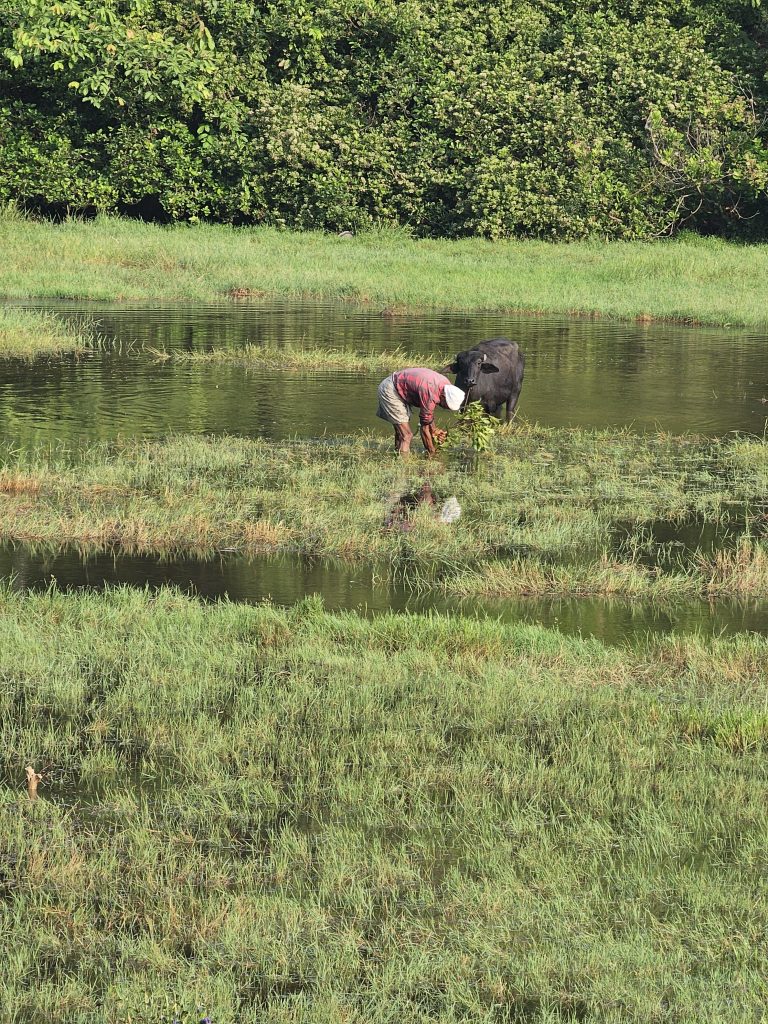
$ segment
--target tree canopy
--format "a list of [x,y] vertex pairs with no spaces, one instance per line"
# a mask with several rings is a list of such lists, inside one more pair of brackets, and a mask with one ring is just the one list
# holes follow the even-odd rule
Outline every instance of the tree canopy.
[[47,211],[105,210],[137,213],[169,220],[198,219],[333,230],[397,223],[425,236],[655,237],[686,227],[733,237],[764,238],[768,208],[768,131],[766,127],[768,21],[762,8],[750,0],[495,0],[480,5],[461,0],[263,0],[203,0],[196,6],[172,0],[0,0],[0,200]]

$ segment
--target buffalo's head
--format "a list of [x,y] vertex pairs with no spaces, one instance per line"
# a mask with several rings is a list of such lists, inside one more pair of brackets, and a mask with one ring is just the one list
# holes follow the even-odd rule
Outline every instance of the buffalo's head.
[[477,349],[472,349],[458,354],[453,363],[446,367],[447,371],[456,374],[456,386],[467,392],[472,387],[476,385],[481,374],[499,373],[499,368],[488,360],[487,354]]

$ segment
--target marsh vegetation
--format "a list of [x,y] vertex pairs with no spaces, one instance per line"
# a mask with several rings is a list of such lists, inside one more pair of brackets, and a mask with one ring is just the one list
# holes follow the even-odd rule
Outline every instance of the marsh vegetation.
[[80,328],[69,325],[54,315],[4,306],[0,306],[0,359],[15,359],[29,361],[42,356],[59,356],[65,354],[81,354],[92,349],[96,343],[93,331],[85,326]]
[[[765,541],[768,456],[761,440],[744,438],[724,440],[637,434],[626,431],[558,431],[523,424],[499,433],[493,452],[480,459],[458,449],[428,464],[416,456],[404,464],[393,461],[390,448],[377,437],[333,438],[310,444],[302,441],[274,443],[240,438],[182,438],[67,449],[5,450],[0,469],[0,536],[7,540],[145,551],[210,553],[222,549],[250,552],[291,549],[308,555],[380,562],[418,587],[440,586],[456,593],[495,595],[612,593],[628,595],[763,594],[768,583]],[[456,496],[464,514],[447,528],[431,506],[415,507],[407,533],[387,526],[387,514],[403,493],[417,492],[426,480],[440,502]],[[716,543],[675,548],[674,528],[695,524],[716,530]],[[653,532],[661,523],[672,529],[662,541]]]
[[[65,1019],[75,1023],[214,1019],[219,1024],[245,1020],[350,1021],[675,1020],[684,1024],[743,1019],[765,999],[760,940],[766,929],[765,757],[768,734],[763,689],[768,651],[764,638],[665,640],[622,649],[537,628],[441,617],[331,615],[315,600],[288,609],[201,604],[174,594],[121,590],[100,595],[0,595],[3,686],[0,690],[0,919],[5,940],[4,1015],[9,1024]],[[43,774],[34,804],[25,793],[25,765]]]
[[443,368],[451,359],[450,353],[415,354],[399,349],[368,353],[344,348],[337,349],[314,346],[289,347],[282,345],[248,343],[237,348],[225,347],[215,348],[204,351],[170,351],[148,348],[148,355],[161,362],[238,365],[285,371],[329,372],[335,370],[340,370],[350,373],[375,373],[386,374],[404,366],[427,365],[435,369]]
[[[53,584],[42,594],[0,589],[0,929],[5,947],[3,1019],[12,1024],[66,1020],[76,1024],[240,1024],[254,1019],[295,1024],[464,1022],[737,1024],[765,1005],[762,940],[766,930],[765,698],[768,646],[762,635],[638,637],[629,646],[532,626],[462,616],[329,613],[318,598],[283,608],[193,600],[169,589],[65,593]],[[44,410],[62,436],[53,444],[23,443],[17,403],[12,405],[0,458],[0,538],[52,555],[68,543],[83,552],[212,558],[221,553],[288,552],[366,571],[385,593],[391,582],[427,595],[644,599],[763,597],[768,593],[768,448],[763,437],[541,426],[520,418],[479,457],[460,444],[431,461],[393,459],[390,439],[365,431],[265,438],[206,433],[205,410],[233,403],[206,379],[181,392],[184,434],[97,441],[104,424],[97,409],[82,434],[62,434],[64,405],[87,421],[97,392],[68,390],[65,377],[54,380]],[[151,265],[166,238],[173,261],[196,233],[106,223],[64,225],[56,238],[82,243],[80,264],[53,268],[51,289],[140,287],[217,289],[231,279],[233,252],[212,229],[208,280],[198,253],[186,265]],[[223,367],[242,402],[244,373],[256,367],[309,380],[319,364],[362,387],[400,362],[442,362],[438,352],[266,344],[206,352],[136,350],[132,358],[148,374]],[[109,247],[94,261],[88,246],[108,228],[136,261],[116,273]],[[59,323],[19,310],[6,319],[15,338]],[[430,243],[417,251],[460,261],[476,255]],[[334,239],[308,237],[319,254],[352,252]],[[417,243],[394,238],[381,251],[414,254]],[[438,511],[453,498],[462,514],[442,523]],[[699,243],[700,253],[737,253],[722,244]],[[294,236],[252,233],[290,248]],[[15,288],[33,280],[19,263]],[[40,408],[19,384],[34,419]],[[230,231],[233,246],[254,244]]]

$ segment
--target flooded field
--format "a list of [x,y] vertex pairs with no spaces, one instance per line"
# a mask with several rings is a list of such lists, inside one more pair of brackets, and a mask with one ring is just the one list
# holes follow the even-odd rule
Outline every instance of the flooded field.
[[328,611],[353,611],[370,618],[388,611],[460,615],[503,622],[538,624],[568,634],[594,637],[608,644],[630,644],[651,635],[679,634],[730,635],[741,632],[768,633],[768,601],[698,600],[663,602],[610,600],[597,598],[549,599],[455,599],[432,592],[418,593],[388,580],[386,566],[349,565],[288,554],[250,558],[230,553],[207,559],[107,553],[85,555],[72,548],[46,554],[22,546],[0,545],[0,579],[19,592],[45,590],[54,585],[63,591],[96,590],[125,584],[152,591],[169,585],[207,601],[223,599],[251,604],[267,601],[289,607],[311,595],[320,595]]
[[[136,308],[61,304],[58,311],[95,322],[103,347],[89,356],[0,363],[0,426],[6,446],[0,494],[5,543],[0,544],[0,919],[18,956],[5,1002],[10,1020],[176,1024],[237,1024],[249,1020],[356,1021],[741,1021],[766,1000],[759,937],[765,935],[768,580],[765,338],[748,332],[458,315],[411,317],[332,306],[231,304],[218,306]],[[255,344],[402,351],[431,358],[501,333],[518,339],[528,358],[519,422],[487,460],[462,451],[431,462],[394,460],[385,427],[374,418],[376,377],[367,374],[246,369],[235,364],[158,361],[152,352],[200,352]]]
[[375,416],[375,391],[380,375],[359,375],[336,370],[314,373],[252,369],[237,366],[154,362],[146,350],[202,351],[256,344],[340,348],[371,352],[401,348],[411,354],[453,353],[487,337],[506,335],[518,341],[526,354],[526,373],[518,415],[544,425],[594,428],[625,425],[642,431],[697,432],[718,436],[733,430],[762,435],[768,413],[764,334],[740,330],[523,318],[498,315],[433,314],[407,317],[337,305],[229,303],[220,305],[139,307],[77,303],[45,304],[66,316],[91,322],[111,350],[80,359],[42,360],[32,365],[5,363],[0,374],[0,428],[22,446],[54,441],[74,444],[123,436],[161,436],[167,433],[230,433],[274,439],[354,432],[359,429],[387,430]]
[[[416,357],[453,353],[483,338],[500,335],[516,338],[526,354],[526,375],[519,410],[523,418],[553,427],[630,427],[638,431],[697,432],[715,436],[737,431],[761,435],[768,415],[764,336],[750,331],[475,314],[399,315],[395,312],[316,303],[234,303],[188,306],[141,306],[64,302],[45,305],[72,322],[91,324],[102,340],[102,349],[84,358],[42,359],[30,365],[6,360],[0,375],[0,419],[4,436],[20,447],[52,444],[70,446],[130,437],[160,438],[168,434],[229,434],[274,440],[320,438],[362,429],[389,432],[374,416],[377,376],[333,371],[304,372],[256,369],[234,364],[156,361],[154,352],[204,352],[253,345],[345,349],[368,353],[401,349]],[[648,632],[766,630],[768,614],[762,604],[690,601],[663,608],[590,599],[552,602],[533,599],[465,602],[392,585],[381,572],[290,556],[250,559],[233,554],[207,561],[105,554],[82,559],[74,549],[44,557],[7,544],[0,554],[0,573],[20,587],[60,586],[98,589],[109,583],[156,587],[168,582],[203,598],[255,602],[268,599],[287,606],[309,593],[321,593],[329,608],[356,609],[370,615],[389,609],[467,613],[554,626],[564,632],[590,634],[614,644]],[[698,551],[730,550],[743,531],[743,523],[673,525],[661,522],[646,528],[647,549],[635,551],[641,564],[661,563],[666,570]],[[622,545],[620,529],[611,543]]]

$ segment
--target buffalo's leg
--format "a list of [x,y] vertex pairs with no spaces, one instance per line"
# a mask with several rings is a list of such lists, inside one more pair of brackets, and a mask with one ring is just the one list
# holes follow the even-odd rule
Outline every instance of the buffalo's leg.
[[506,423],[510,423],[519,398],[519,394],[512,393],[506,402]]
[[521,353],[520,358],[514,377],[514,381],[513,388],[506,403],[506,422],[510,423],[518,402],[523,384],[524,370],[524,359]]

